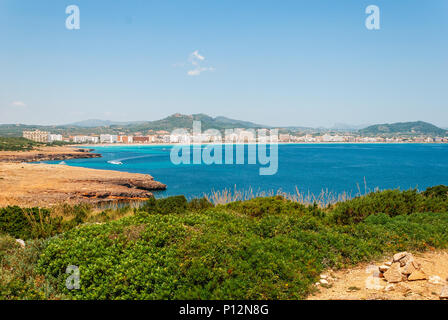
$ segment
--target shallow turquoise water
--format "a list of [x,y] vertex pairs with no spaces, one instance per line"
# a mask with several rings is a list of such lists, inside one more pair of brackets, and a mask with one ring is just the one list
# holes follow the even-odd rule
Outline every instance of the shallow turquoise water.
[[[260,164],[249,165],[246,160],[244,165],[207,165],[203,164],[175,165],[170,162],[170,146],[126,146],[96,147],[94,151],[102,154],[103,158],[67,160],[68,165],[100,169],[107,169],[138,173],[146,173],[169,186],[166,191],[158,192],[156,196],[174,195],[183,194],[190,198],[226,188],[246,189],[250,187],[255,191],[276,191],[295,192],[296,187],[303,192],[318,194],[324,189],[337,193],[347,192],[352,195],[365,191],[364,179],[368,188],[372,190],[377,187],[381,189],[392,188],[408,189],[413,188],[424,189],[429,186],[448,183],[448,145],[444,144],[290,144],[279,145],[278,162],[278,172],[271,176],[259,176]],[[112,160],[122,161],[122,165],[116,165],[106,162]]]

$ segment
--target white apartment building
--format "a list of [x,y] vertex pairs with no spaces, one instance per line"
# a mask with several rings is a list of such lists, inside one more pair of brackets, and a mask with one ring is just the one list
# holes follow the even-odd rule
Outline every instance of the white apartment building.
[[101,134],[100,137],[100,142],[103,143],[117,143],[118,139],[118,137],[117,135],[105,134]]
[[98,143],[99,141],[99,137],[89,136],[74,136],[73,138],[73,142],[76,143]]
[[49,132],[37,130],[33,131],[23,131],[23,137],[30,140],[37,142],[47,143],[49,140]]
[[61,141],[63,140],[63,138],[61,134],[51,134],[51,132],[48,136],[48,142]]

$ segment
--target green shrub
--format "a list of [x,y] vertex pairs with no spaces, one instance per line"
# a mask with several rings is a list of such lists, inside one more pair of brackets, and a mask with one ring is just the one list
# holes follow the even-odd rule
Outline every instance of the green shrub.
[[62,296],[57,294],[54,288],[54,283],[52,283],[36,273],[36,268],[37,262],[45,245],[46,240],[33,240],[26,242],[25,248],[18,246],[10,246],[8,249],[0,248],[0,255],[2,252],[3,256],[0,265],[0,300],[6,299],[11,300],[18,299],[25,300],[50,299],[59,298]]
[[[327,268],[339,268],[365,261],[401,250],[424,250],[429,247],[446,248],[448,244],[448,213],[417,213],[394,215],[384,213],[369,215],[361,222],[353,224],[334,224],[331,219],[322,218],[313,205],[308,208],[296,207],[279,197],[262,200],[264,208],[261,214],[253,214],[253,205],[261,200],[249,201],[250,206],[243,206],[244,202],[230,207],[220,206],[201,212],[186,212],[181,215],[155,213],[130,217],[100,225],[83,226],[51,240],[41,255],[38,264],[38,272],[50,281],[59,283],[58,294],[77,299],[300,299],[309,294],[320,273]],[[69,265],[80,266],[81,278],[81,290],[65,290],[65,268]],[[248,211],[243,214],[237,208],[243,208]]]
[[430,187],[426,189],[423,193],[424,196],[430,198],[438,198],[443,200],[447,200],[448,196],[448,186],[442,185],[437,185],[439,186]]
[[0,151],[26,151],[31,150],[35,147],[44,145],[42,143],[38,143],[21,137],[0,137]]
[[[152,198],[132,216],[100,224],[86,224],[49,239],[31,253],[24,251],[14,248],[11,238],[5,238],[3,261],[7,261],[5,269],[0,270],[0,297],[27,299],[33,298],[106,299],[301,299],[309,294],[322,271],[328,268],[336,269],[367,261],[404,250],[421,251],[431,248],[448,248],[448,223],[447,202],[442,193],[424,194],[414,190],[404,191],[393,190],[373,193],[322,209],[315,204],[306,206],[280,197],[260,198],[213,207],[205,200],[198,199],[187,202],[184,197],[173,197],[157,200]],[[80,268],[81,290],[66,290],[66,267],[74,264]],[[107,211],[97,215],[105,220],[116,213]],[[0,237],[0,251],[3,244]]]
[[209,209],[214,207],[214,205],[206,198],[204,197],[199,199],[197,198],[192,199],[188,204],[188,209],[192,211],[201,211]]
[[19,248],[20,246],[13,237],[10,236],[5,234],[0,234],[0,265],[3,264],[3,260],[9,251]]
[[276,196],[272,197],[260,197],[245,201],[238,201],[227,204],[225,207],[238,212],[254,217],[258,217],[266,215],[289,214],[297,213],[302,214],[308,210],[305,205],[295,202],[286,199],[281,196]]
[[408,215],[417,212],[444,212],[448,211],[448,200],[438,197],[433,197],[429,198],[420,193],[415,190],[399,191],[401,190],[387,190],[385,191],[379,191],[375,192],[343,202],[337,204],[332,212],[332,216],[335,222],[343,224],[358,223],[362,221],[371,214],[383,213],[392,217],[400,215]]
[[185,196],[174,196],[170,197],[158,199],[151,198],[144,204],[140,210],[148,213],[169,214],[180,214],[186,212],[188,208],[188,202]]
[[16,238],[26,239],[47,237],[53,235],[62,231],[62,218],[54,218],[50,217],[50,210],[39,208],[21,208],[17,206],[10,206],[0,209],[0,232],[6,233]]

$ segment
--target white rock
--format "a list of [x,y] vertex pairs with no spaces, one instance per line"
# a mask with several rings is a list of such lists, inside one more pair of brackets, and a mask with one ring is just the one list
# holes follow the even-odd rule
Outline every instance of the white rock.
[[384,262],[385,267],[386,266],[390,266],[389,267],[393,264],[392,263],[391,261],[386,261],[388,262]]
[[328,280],[322,279],[320,281],[321,284],[327,284],[330,282],[326,281]]
[[381,272],[385,272],[390,269],[390,266],[385,265],[381,265],[379,268],[380,273]]
[[320,277],[322,279],[326,279],[329,277],[327,275],[323,274],[321,274]]
[[25,244],[24,240],[20,239],[16,239],[16,242],[19,243],[22,248],[25,248]]
[[384,287],[380,284],[379,279],[373,276],[370,276],[366,279],[365,284],[366,289],[371,290],[382,290]]
[[436,275],[431,275],[433,276],[429,276],[428,282],[432,284],[442,284],[443,282],[441,278],[442,277],[440,277]]

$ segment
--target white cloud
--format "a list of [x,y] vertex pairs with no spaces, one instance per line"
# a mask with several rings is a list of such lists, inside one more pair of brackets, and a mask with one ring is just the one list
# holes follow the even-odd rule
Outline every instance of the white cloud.
[[197,76],[201,74],[203,72],[208,71],[212,71],[216,70],[212,67],[200,67],[202,68],[198,68],[191,70],[190,70],[186,73],[191,76]]
[[196,59],[201,61],[205,60],[205,57],[199,54],[198,50],[195,50],[194,52],[190,54],[190,58],[191,60],[195,60]]
[[203,72],[209,71],[213,71],[216,70],[212,67],[208,66],[203,66],[204,61],[206,60],[205,56],[201,55],[198,50],[196,50],[190,54],[188,60],[189,64],[194,68],[186,72],[190,76],[198,76]]
[[17,107],[26,107],[26,104],[22,101],[13,101],[11,104],[12,106]]

